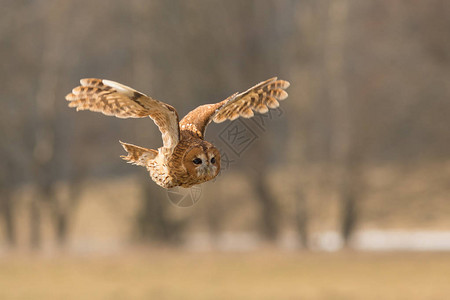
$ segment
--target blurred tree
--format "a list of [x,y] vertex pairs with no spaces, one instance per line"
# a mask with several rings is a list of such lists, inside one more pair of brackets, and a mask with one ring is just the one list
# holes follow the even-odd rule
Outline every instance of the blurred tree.
[[327,81],[329,102],[334,119],[332,126],[333,135],[332,133],[331,148],[332,162],[337,169],[336,174],[337,191],[341,202],[341,233],[347,246],[351,236],[355,229],[357,217],[357,212],[356,205],[359,200],[356,194],[356,188],[357,181],[351,180],[357,177],[352,175],[357,172],[359,161],[356,153],[362,149],[357,149],[353,139],[352,129],[356,124],[351,124],[351,100],[348,93],[347,86],[348,84],[345,69],[346,65],[345,56],[345,50],[348,32],[347,29],[349,5],[349,0],[340,0],[336,1],[328,1],[327,14],[328,33],[325,48],[325,66],[328,76]]
[[166,191],[151,183],[148,178],[143,177],[142,182],[140,185],[142,189],[142,205],[137,216],[137,222],[138,236],[141,241],[150,242],[159,242],[172,244],[176,244],[181,241],[181,237],[186,226],[186,219],[176,219],[171,215],[170,208],[174,209],[173,205],[168,202]]
[[14,164],[11,156],[2,151],[1,151],[5,149],[0,149],[0,155],[3,158],[0,163],[0,168],[3,170],[0,173],[0,210],[1,216],[3,223],[4,228],[4,232],[8,246],[13,247],[16,245],[16,241],[17,239],[16,235],[15,208],[16,204],[14,200],[13,194],[17,184],[18,179],[17,176],[17,171]]
[[[38,194],[32,200],[30,216],[30,239],[32,248],[39,248],[41,241],[41,201],[47,201],[52,204],[57,200],[54,189],[54,185],[58,177],[58,168],[62,167],[54,163],[57,156],[62,154],[56,150],[57,108],[56,97],[64,54],[64,37],[67,35],[65,29],[69,11],[68,1],[63,4],[52,1],[45,4],[48,5],[47,16],[43,24],[44,32],[43,36],[44,40],[43,44],[41,65],[38,84],[36,94],[34,122],[34,146],[32,150],[33,164],[32,168],[35,182],[38,189]],[[58,223],[60,227],[62,223],[59,219]]]
[[305,249],[309,249],[309,228],[308,223],[309,219],[306,198],[304,191],[302,190],[303,186],[301,186],[296,188],[296,192],[295,198],[296,196],[295,207],[295,215],[296,227],[302,247]]

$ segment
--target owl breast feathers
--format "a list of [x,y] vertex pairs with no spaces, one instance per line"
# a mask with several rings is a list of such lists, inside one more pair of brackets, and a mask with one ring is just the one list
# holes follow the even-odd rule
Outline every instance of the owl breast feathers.
[[135,118],[150,117],[158,127],[162,135],[163,146],[156,150],[149,149],[126,143],[120,142],[128,154],[122,157],[127,162],[147,168],[153,181],[162,187],[169,188],[179,186],[187,188],[210,180],[216,177],[220,170],[220,153],[214,145],[204,140],[205,131],[208,124],[212,121],[220,123],[226,120],[234,120],[239,117],[251,118],[255,112],[264,113],[279,106],[279,101],[286,99],[288,95],[285,90],[290,84],[284,80],[279,80],[275,77],[262,82],[241,93],[236,93],[219,103],[202,105],[191,111],[180,122],[177,111],[170,105],[152,98],[129,87],[113,81],[92,78],[80,80],[81,85],[76,87],[65,97],[69,102],[69,107],[74,107],[78,110],[90,110],[121,118]]

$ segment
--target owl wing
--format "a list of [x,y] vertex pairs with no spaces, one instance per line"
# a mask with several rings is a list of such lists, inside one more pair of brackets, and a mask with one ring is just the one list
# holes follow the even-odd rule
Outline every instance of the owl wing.
[[164,147],[171,151],[178,144],[179,138],[179,132],[178,115],[174,107],[154,99],[129,87],[113,81],[90,78],[90,79],[80,79],[81,86],[76,87],[66,96],[66,100],[70,101],[69,107],[76,107],[77,111],[82,110],[89,110],[102,113],[106,115],[122,118],[135,118],[150,117],[158,127],[162,135],[163,143]]
[[290,83],[284,80],[279,80],[275,77],[262,82],[241,93],[236,93],[219,103],[203,105],[198,107],[183,118],[180,123],[181,130],[190,130],[203,139],[207,125],[212,121],[216,123],[220,123],[226,120],[234,120],[239,117],[250,118],[254,116],[254,111],[261,113],[266,113],[270,108],[273,109],[279,106],[279,101],[286,99],[288,95],[285,89],[289,87]]

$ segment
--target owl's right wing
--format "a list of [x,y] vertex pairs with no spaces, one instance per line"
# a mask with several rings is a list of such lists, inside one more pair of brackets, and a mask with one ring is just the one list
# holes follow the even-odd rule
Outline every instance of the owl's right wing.
[[179,119],[175,108],[167,104],[152,98],[129,87],[113,81],[102,79],[89,78],[80,80],[81,85],[76,87],[66,96],[66,100],[70,101],[69,107],[76,107],[77,110],[89,110],[102,113],[106,115],[115,116],[121,118],[135,118],[150,117],[158,127],[162,135],[163,145],[168,151],[172,151],[179,141]]
[[254,116],[254,111],[261,113],[266,113],[270,108],[273,109],[279,106],[279,101],[286,99],[288,95],[285,89],[289,87],[290,83],[284,80],[279,80],[275,77],[259,83],[244,92],[234,94],[219,103],[203,105],[198,107],[183,118],[180,123],[180,128],[191,131],[201,138],[203,138],[207,126],[212,120],[216,123],[220,123],[226,120],[234,120],[239,117],[250,118]]

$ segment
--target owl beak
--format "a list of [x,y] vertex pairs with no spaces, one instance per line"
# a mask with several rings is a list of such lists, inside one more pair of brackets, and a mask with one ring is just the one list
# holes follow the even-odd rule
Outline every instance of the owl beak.
[[216,171],[217,167],[212,165],[209,165],[207,169],[208,173],[208,176],[212,177],[216,175]]
[[198,171],[198,175],[201,176],[206,176],[211,177],[209,176],[214,176],[215,172],[215,167],[210,165],[202,165],[197,169]]
[[202,165],[197,168],[197,172],[198,176],[204,176],[208,174],[208,171],[209,169],[207,165]]
[[213,170],[211,166],[208,166],[206,170],[207,170],[207,174],[208,176],[212,176],[213,174]]

